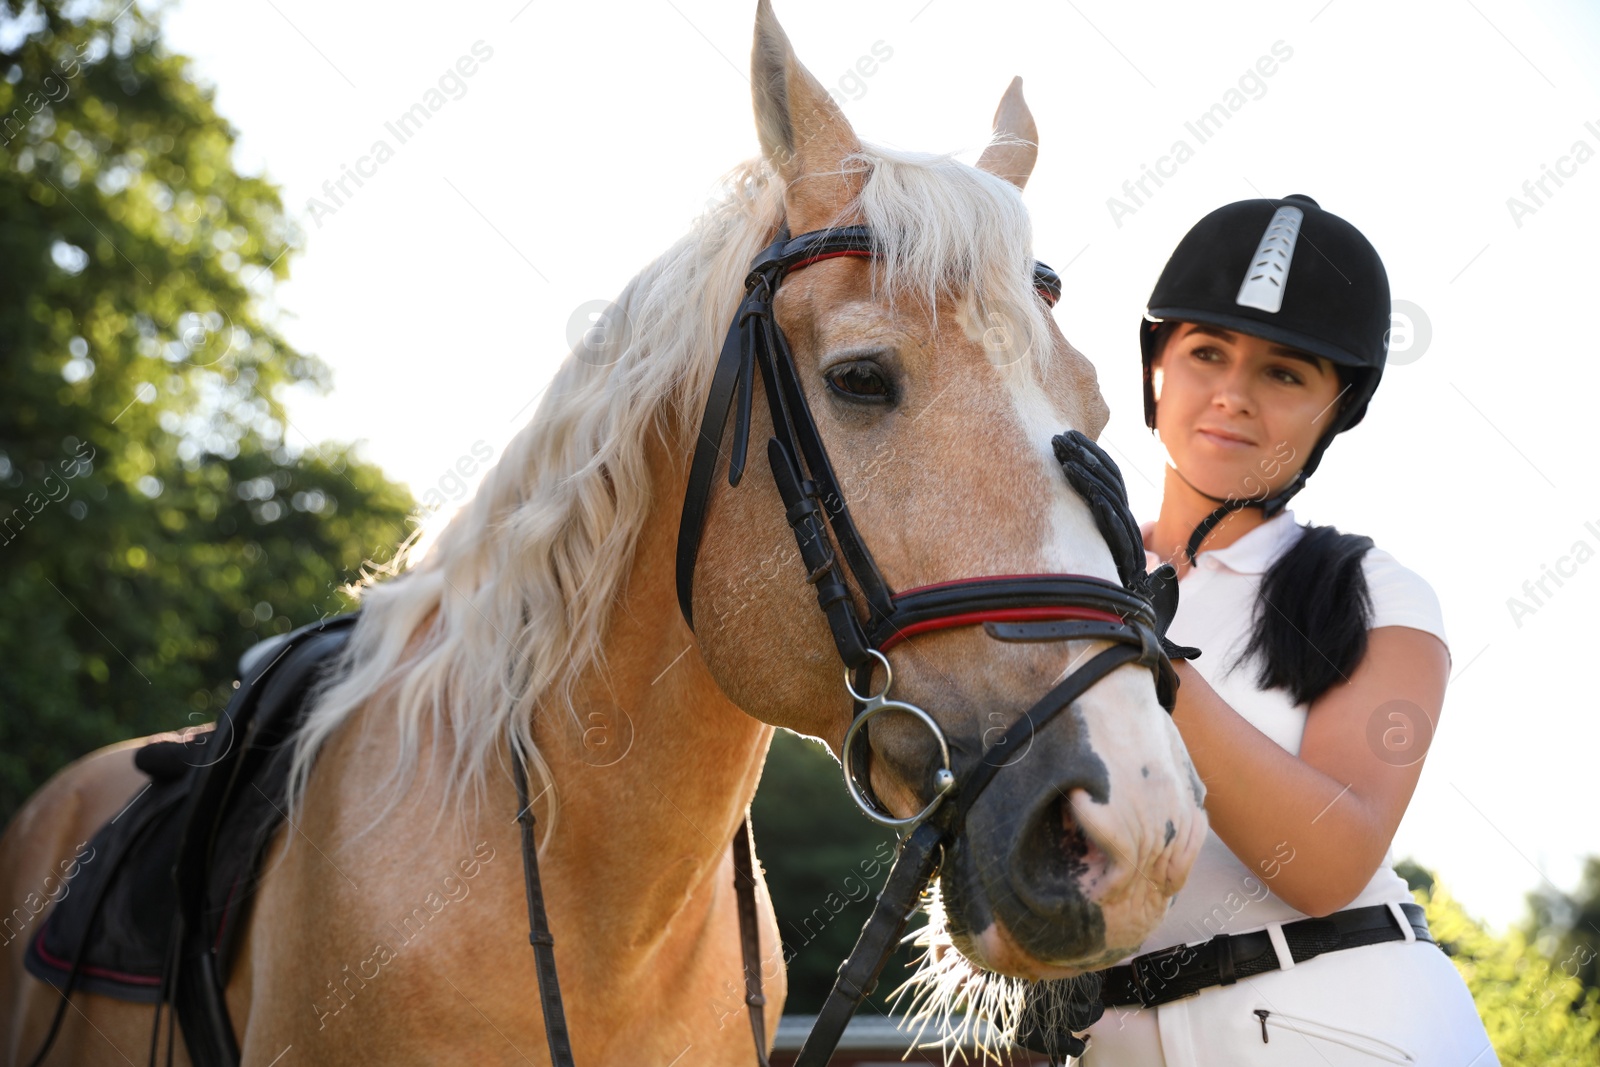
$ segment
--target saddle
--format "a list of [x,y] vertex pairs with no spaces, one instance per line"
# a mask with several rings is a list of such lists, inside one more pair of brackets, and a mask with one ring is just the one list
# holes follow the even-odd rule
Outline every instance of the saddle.
[[53,985],[64,995],[40,1058],[51,1045],[73,991],[82,990],[135,1003],[171,1003],[180,1021],[191,1058],[198,1067],[239,1062],[239,1052],[223,994],[249,913],[267,846],[284,817],[291,744],[308,708],[307,695],[329,674],[360,613],[351,613],[315,623],[257,644],[242,658],[236,692],[214,726],[191,732],[184,739],[153,741],[134,754],[135,765],[151,779],[119,814],[100,827],[90,840],[91,853],[27,946],[25,965],[32,975]]

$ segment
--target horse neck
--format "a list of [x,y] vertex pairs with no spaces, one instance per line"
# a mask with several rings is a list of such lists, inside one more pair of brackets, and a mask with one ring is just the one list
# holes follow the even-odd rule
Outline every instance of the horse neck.
[[604,925],[591,931],[621,956],[642,967],[663,955],[680,964],[682,953],[703,949],[700,922],[714,906],[732,915],[730,845],[753,797],[773,731],[732,704],[715,684],[677,607],[674,570],[681,483],[670,477],[658,482],[657,505],[642,529],[626,585],[611,614],[604,645],[604,665],[590,668],[572,689],[577,721],[565,707],[542,709],[535,721],[536,739],[551,768],[560,807],[559,823],[543,860],[587,916],[604,916]]

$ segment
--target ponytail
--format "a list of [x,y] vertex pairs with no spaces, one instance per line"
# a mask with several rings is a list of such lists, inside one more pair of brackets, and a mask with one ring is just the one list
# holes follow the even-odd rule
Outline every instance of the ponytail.
[[1303,535],[1272,564],[1262,579],[1253,613],[1251,638],[1229,670],[1236,668],[1252,655],[1260,655],[1259,687],[1285,689],[1296,706],[1311,704],[1333,686],[1347,680],[1365,655],[1373,607],[1361,561],[1374,542],[1367,536],[1340,533],[1334,526],[1306,526]]

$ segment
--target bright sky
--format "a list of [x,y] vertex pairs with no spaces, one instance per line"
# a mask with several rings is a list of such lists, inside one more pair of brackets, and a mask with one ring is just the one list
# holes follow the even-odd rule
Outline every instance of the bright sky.
[[[803,62],[846,98],[845,111],[863,139],[908,149],[979,151],[1003,89],[1019,74],[1042,135],[1039,162],[1028,187],[1037,255],[1064,275],[1058,323],[1095,364],[1113,416],[1104,438],[1124,467],[1137,515],[1154,517],[1165,454],[1142,425],[1135,328],[1156,275],[1182,234],[1207,211],[1237,199],[1302,192],[1361,227],[1385,258],[1397,306],[1415,310],[1397,329],[1390,368],[1363,424],[1338,441],[1294,506],[1297,518],[1366,534],[1433,583],[1443,603],[1456,669],[1437,737],[1394,849],[1437,870],[1470,910],[1499,926],[1522,915],[1522,894],[1542,883],[1572,889],[1584,854],[1600,852],[1591,799],[1600,722],[1583,663],[1594,663],[1600,539],[1591,419],[1600,381],[1592,339],[1564,323],[1593,303],[1597,274],[1591,243],[1600,223],[1600,12],[1579,0],[1446,0],[1405,4],[1364,0],[1259,0],[1228,5],[990,0],[779,0],[777,11]],[[519,0],[432,6],[425,17],[330,0],[186,1],[167,16],[168,44],[191,57],[240,134],[239,162],[278,181],[308,239],[278,295],[286,337],[335,368],[332,396],[292,399],[293,438],[352,440],[420,496],[435,488],[461,501],[450,475],[459,458],[499,454],[584,326],[587,304],[608,299],[687,228],[724,169],[757,152],[747,76],[754,0],[635,0],[595,5]],[[1122,192],[1182,138],[1194,154],[1136,204]],[[1203,144],[1184,126],[1239,87],[1246,102]],[[403,143],[385,127],[442,84],[446,103]],[[335,203],[322,187],[359,163],[371,174]],[[1549,568],[1563,570],[1534,604],[1523,591]],[[361,162],[380,138],[394,150],[381,164]],[[1136,208],[1114,218],[1111,196]],[[1247,78],[1267,55],[1271,76]],[[1512,596],[1534,609],[1514,616]]]

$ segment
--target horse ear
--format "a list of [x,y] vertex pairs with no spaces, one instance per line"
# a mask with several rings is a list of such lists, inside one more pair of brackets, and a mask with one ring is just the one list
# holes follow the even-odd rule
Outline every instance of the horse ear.
[[1020,189],[1024,188],[1037,159],[1038,145],[1038,131],[1030,111],[1023,97],[1021,77],[1014,77],[997,108],[993,123],[994,138],[977,161],[977,167],[1010,181]]
[[763,154],[775,167],[786,186],[785,197],[790,234],[796,234],[837,223],[859,187],[860,175],[841,173],[844,158],[862,147],[851,126],[831,96],[797,58],[768,0],[758,0],[752,55],[752,90],[756,124]]

